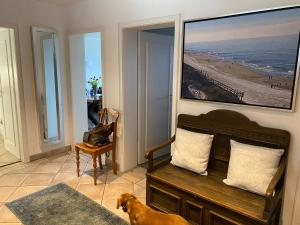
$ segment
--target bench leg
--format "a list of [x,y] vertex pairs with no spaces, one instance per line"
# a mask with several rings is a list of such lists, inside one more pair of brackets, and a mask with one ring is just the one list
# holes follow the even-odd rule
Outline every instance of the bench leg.
[[80,163],[79,148],[77,147],[75,147],[76,154],[76,158],[77,170],[77,175],[79,178],[80,170]]
[[101,157],[101,153],[98,157],[98,158],[100,169],[103,169],[102,161]]
[[94,154],[92,154],[93,162],[93,171],[94,181],[94,185],[97,185],[97,156]]

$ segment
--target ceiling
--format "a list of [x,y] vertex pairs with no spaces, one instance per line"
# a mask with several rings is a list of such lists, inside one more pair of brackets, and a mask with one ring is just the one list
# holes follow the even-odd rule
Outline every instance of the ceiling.
[[84,1],[82,0],[37,0],[37,1],[50,3],[60,5],[70,5],[80,1]]

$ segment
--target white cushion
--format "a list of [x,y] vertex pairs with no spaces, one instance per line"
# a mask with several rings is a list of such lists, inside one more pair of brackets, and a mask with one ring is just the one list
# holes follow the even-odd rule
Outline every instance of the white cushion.
[[264,195],[266,194],[267,188],[276,172],[282,155],[285,151],[282,149],[274,149],[244,144],[231,140],[231,152],[228,171],[227,178],[222,181],[228,185],[233,186],[259,194]]
[[193,132],[179,128],[177,128],[176,133],[175,147],[172,155],[172,159],[171,164],[180,167],[184,168],[203,175],[207,175],[206,171],[210,152],[211,147],[213,139],[213,135],[205,134],[201,133]]

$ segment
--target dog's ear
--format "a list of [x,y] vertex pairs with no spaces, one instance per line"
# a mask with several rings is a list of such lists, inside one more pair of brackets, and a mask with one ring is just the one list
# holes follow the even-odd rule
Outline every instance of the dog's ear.
[[132,196],[134,199],[138,199],[137,198],[133,193]]
[[121,204],[121,199],[119,197],[117,200],[117,207],[116,207],[118,210]]

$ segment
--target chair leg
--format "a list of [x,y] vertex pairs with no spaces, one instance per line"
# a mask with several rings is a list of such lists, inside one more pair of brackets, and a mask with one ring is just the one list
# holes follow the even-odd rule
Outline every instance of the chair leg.
[[92,154],[93,162],[93,171],[94,181],[94,185],[97,185],[97,156],[94,154]]
[[99,165],[100,165],[100,169],[103,169],[102,161],[101,157],[101,153],[98,157]]
[[79,178],[80,170],[80,163],[79,148],[77,147],[75,147],[76,154],[76,158],[77,170],[77,175]]
[[117,175],[116,158],[115,160],[116,157],[115,156],[115,147],[113,147],[112,152],[112,165],[114,174]]

